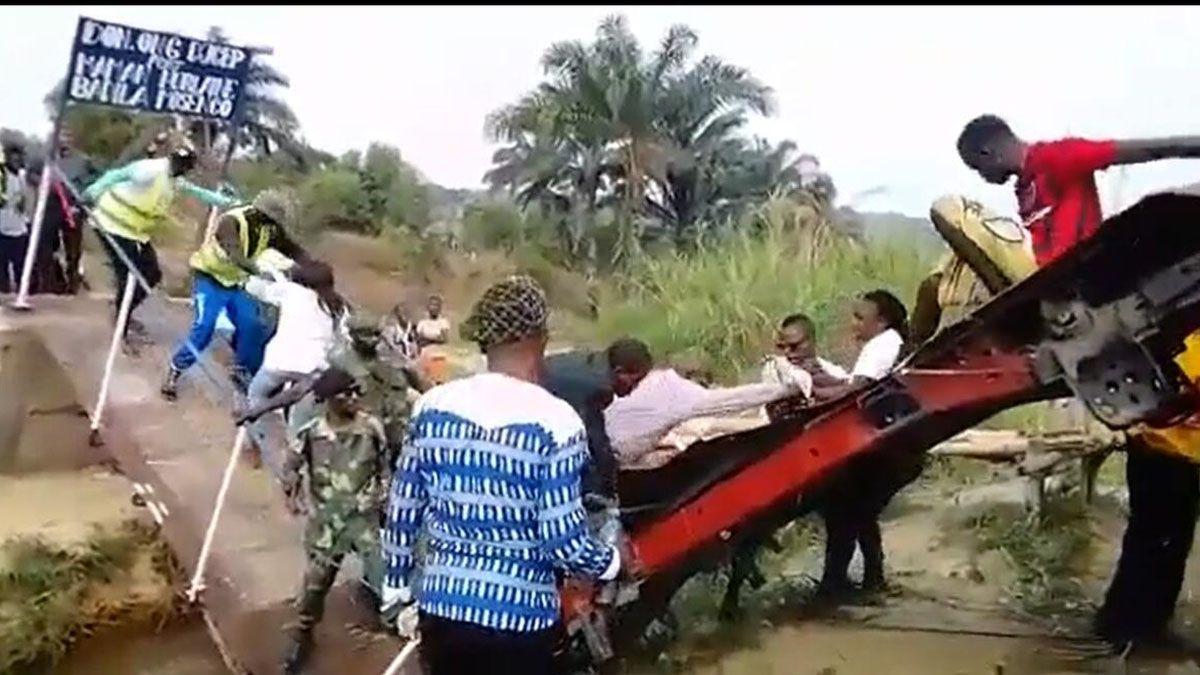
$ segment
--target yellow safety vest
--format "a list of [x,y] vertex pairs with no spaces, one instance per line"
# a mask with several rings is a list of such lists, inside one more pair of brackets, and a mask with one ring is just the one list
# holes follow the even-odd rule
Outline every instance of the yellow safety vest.
[[135,185],[128,183],[119,184],[106,191],[99,199],[93,214],[100,228],[112,234],[143,243],[148,242],[153,232],[164,222],[174,198],[174,181],[170,176],[164,160],[163,169],[148,189],[139,190]]
[[221,215],[207,231],[203,244],[191,257],[189,262],[192,269],[207,274],[226,287],[232,287],[244,283],[249,276],[247,272],[233,263],[216,238],[216,226],[220,219],[227,216],[235,218],[239,225],[239,240],[243,253],[252,260],[256,259],[267,249],[271,239],[271,232],[268,226],[259,228],[257,239],[252,246],[250,240],[250,227],[246,215],[252,207],[242,206],[230,210]]
[[[1145,443],[1155,449],[1179,455],[1195,462],[1200,462],[1200,410],[1195,415],[1172,427],[1160,428],[1142,426],[1131,432],[1139,435]],[[1187,378],[1195,384],[1200,385],[1200,330],[1188,336],[1184,342],[1185,350],[1174,359]]]

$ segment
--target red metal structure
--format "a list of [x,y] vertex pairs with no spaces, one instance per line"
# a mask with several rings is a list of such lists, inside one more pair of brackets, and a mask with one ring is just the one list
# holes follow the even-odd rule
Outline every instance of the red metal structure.
[[1107,222],[1096,237],[926,342],[887,378],[846,397],[811,409],[804,417],[699,444],[660,470],[624,473],[618,482],[624,520],[636,559],[636,580],[601,592],[586,585],[568,584],[563,588],[565,622],[568,634],[563,654],[575,669],[586,672],[612,655],[613,647],[641,634],[648,621],[661,614],[677,588],[694,572],[722,560],[738,542],[785,525],[794,515],[791,505],[854,455],[870,452],[919,452],[1003,410],[1022,403],[1076,395],[1086,402],[1095,417],[1114,429],[1140,422],[1166,422],[1195,407],[1195,390],[1172,362],[1185,336],[1200,327],[1200,192],[1186,190],[1150,196]]

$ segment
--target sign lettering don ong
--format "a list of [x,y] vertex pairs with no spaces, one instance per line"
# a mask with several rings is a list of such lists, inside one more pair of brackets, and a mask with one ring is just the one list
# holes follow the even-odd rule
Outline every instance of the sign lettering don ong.
[[244,48],[81,17],[77,28],[67,79],[66,100],[75,102],[106,105],[152,112],[226,120],[233,118],[242,96],[251,54]]

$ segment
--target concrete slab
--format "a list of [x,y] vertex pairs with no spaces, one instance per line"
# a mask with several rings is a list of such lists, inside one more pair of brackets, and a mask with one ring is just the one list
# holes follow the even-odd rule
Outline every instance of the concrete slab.
[[[131,480],[147,489],[163,517],[163,531],[185,570],[193,572],[235,433],[230,417],[231,391],[224,369],[213,363],[210,371],[224,380],[224,388],[193,375],[181,389],[178,403],[165,402],[158,394],[158,385],[173,344],[188,328],[188,308],[152,300],[137,312],[155,343],[136,358],[119,355],[102,433],[106,448]],[[289,602],[301,583],[304,562],[301,545],[302,522],[288,515],[266,469],[253,470],[239,462],[211,555],[204,599],[205,611],[234,670],[254,674],[277,672],[283,626],[294,618]],[[0,334],[16,331],[35,336],[65,375],[82,407],[91,412],[99,389],[112,328],[109,302],[95,298],[36,297],[34,312],[0,311]],[[339,588],[330,602],[331,615],[318,632],[320,657],[313,672],[343,673],[348,662],[362,668],[353,672],[380,672],[400,647],[398,639],[372,640],[365,644],[346,630],[345,620],[362,620],[362,608],[350,603],[345,588]]]

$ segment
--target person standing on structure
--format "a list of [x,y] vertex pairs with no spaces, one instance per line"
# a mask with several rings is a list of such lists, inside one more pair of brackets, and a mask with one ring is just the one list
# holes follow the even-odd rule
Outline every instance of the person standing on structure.
[[307,475],[309,512],[305,533],[306,565],[302,592],[298,605],[299,615],[283,657],[283,672],[287,675],[300,673],[310,654],[313,640],[313,630],[323,616],[325,599],[335,580],[344,557],[349,553],[357,554],[363,567],[363,582],[376,607],[383,574],[383,561],[379,545],[380,512],[386,495],[386,444],[382,422],[363,408],[361,385],[344,370],[334,367],[324,371],[314,383],[313,392],[322,410],[299,430],[296,451],[290,454],[284,469],[286,499],[293,513],[301,513],[301,471]]
[[[382,540],[387,568],[383,592],[385,616],[402,606],[397,623],[401,633],[412,637],[419,621],[421,670],[429,675],[484,675],[500,671],[528,675],[549,675],[560,672],[554,660],[561,614],[556,578],[560,571],[602,581],[615,580],[626,557],[618,552],[617,543],[602,542],[590,535],[581,498],[581,472],[589,457],[583,422],[569,404],[551,395],[540,385],[548,336],[546,295],[534,280],[518,275],[488,288],[463,327],[465,336],[478,344],[487,357],[488,371],[433,388],[418,400],[389,498]],[[416,565],[416,541],[422,530],[428,535],[419,588],[414,597],[409,579]]]
[[251,205],[230,209],[220,216],[190,260],[193,277],[193,297],[194,317],[189,334],[171,359],[161,390],[163,397],[170,401],[176,400],[178,378],[196,362],[198,353],[208,348],[215,332],[218,317],[224,310],[234,326],[234,383],[243,392],[261,365],[266,340],[256,301],[243,287],[251,275],[259,274],[257,258],[270,248],[299,263],[307,260],[307,253],[289,237],[285,228],[292,221],[293,205],[289,195],[279,190],[266,190],[258,194]]
[[3,146],[3,156],[0,162],[0,293],[15,292],[20,276],[29,238],[28,206],[26,196],[24,173],[25,152],[16,142],[6,141]]
[[[166,157],[139,160],[105,173],[84,191],[84,200],[94,205],[91,214],[97,227],[101,232],[100,241],[107,255],[114,277],[116,300],[114,304],[114,320],[119,311],[128,271],[119,251],[129,259],[152,289],[163,279],[151,237],[167,222],[177,191],[182,191],[209,205],[225,208],[232,205],[232,200],[216,192],[200,188],[183,177],[195,167],[197,159],[194,149],[187,140],[177,140]],[[144,328],[131,315],[147,296],[140,284],[135,284],[125,338],[126,348],[136,354],[137,347],[127,339],[130,332],[144,336]]]
[[[1182,585],[1200,507],[1200,437],[1200,414],[1166,429],[1139,427],[1128,434],[1126,469],[1130,513],[1117,568],[1094,622],[1094,630],[1117,654],[1144,647],[1182,648],[1191,651],[1196,647],[1170,629],[1171,618]],[[1091,140],[1076,138],[1030,143],[1019,138],[1002,118],[983,114],[965,125],[956,143],[961,160],[990,184],[1004,184],[1015,177],[1019,212],[1030,234],[1038,266],[1048,265],[1094,234],[1104,222],[1094,172],[1117,166],[1180,158],[1200,158],[1200,136],[1136,140]],[[1200,381],[1200,331],[1189,336],[1176,362],[1191,381]]]

